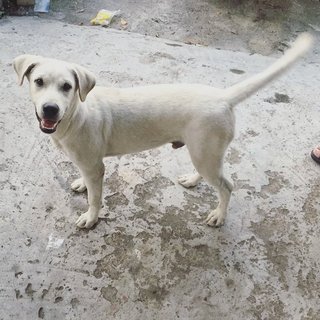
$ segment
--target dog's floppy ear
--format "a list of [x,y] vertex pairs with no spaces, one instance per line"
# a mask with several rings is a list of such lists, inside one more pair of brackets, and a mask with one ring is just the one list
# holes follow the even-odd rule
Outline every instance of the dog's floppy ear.
[[96,80],[94,74],[82,67],[78,65],[74,64],[73,67],[74,74],[76,79],[77,86],[78,86],[79,95],[81,102],[85,101],[87,94],[92,90],[96,83]]
[[18,76],[18,82],[21,87],[22,83],[23,85],[24,77],[29,75],[30,71],[41,61],[42,57],[34,55],[29,55],[25,54],[27,55],[21,55],[15,58],[13,62],[14,69]]

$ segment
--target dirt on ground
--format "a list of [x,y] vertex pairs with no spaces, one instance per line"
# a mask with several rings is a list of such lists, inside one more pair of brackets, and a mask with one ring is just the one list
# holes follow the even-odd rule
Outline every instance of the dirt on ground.
[[101,0],[86,1],[80,0],[65,1],[61,0],[52,0],[51,5],[51,12],[46,17],[57,19],[70,23],[82,25],[90,25],[90,21],[100,9],[121,10],[121,15],[114,18],[110,27],[117,29],[163,38],[180,41],[191,44],[210,46],[217,48],[255,53],[266,55],[285,50],[290,39],[300,32],[320,29],[317,25],[320,14],[320,4],[318,0],[189,0],[182,1],[178,0],[144,0],[136,1],[124,0],[120,2],[116,0],[105,1]]
[[288,45],[288,41],[303,31],[319,31],[320,2],[316,0],[189,0],[182,1],[178,0],[144,0],[136,1],[124,0],[120,2],[116,0],[94,0],[90,1],[80,0],[52,0],[50,4],[50,12],[46,14],[33,13],[33,7],[16,6],[16,1],[4,0],[3,4],[6,12],[12,15],[39,15],[43,18],[53,19],[79,25],[90,25],[90,20],[95,17],[99,10],[104,9],[112,11],[120,10],[121,14],[113,19],[110,28],[179,41],[193,45],[201,45],[230,50],[241,51],[266,55],[284,51]]

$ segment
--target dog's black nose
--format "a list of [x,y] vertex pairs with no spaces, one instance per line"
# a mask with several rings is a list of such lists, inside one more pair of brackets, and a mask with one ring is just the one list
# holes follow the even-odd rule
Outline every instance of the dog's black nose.
[[56,104],[51,103],[47,103],[43,105],[43,112],[44,118],[49,119],[55,119],[57,117],[59,110],[59,106]]

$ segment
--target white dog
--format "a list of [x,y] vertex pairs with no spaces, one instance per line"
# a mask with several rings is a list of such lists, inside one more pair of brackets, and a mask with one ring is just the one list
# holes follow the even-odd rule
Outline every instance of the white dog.
[[234,118],[233,107],[282,73],[311,47],[313,37],[303,33],[289,51],[265,71],[227,89],[217,89],[209,86],[194,84],[158,85],[119,89],[95,86],[95,78],[93,74],[79,65],[33,55],[20,55],[13,62],[21,86],[25,76],[29,80],[31,97],[35,107],[41,130],[51,135],[55,145],[62,149],[78,167],[82,177],[71,184],[73,190],[80,192],[88,190],[89,209],[79,217],[76,223],[79,228],[91,228],[97,221],[101,207],[102,187],[104,172],[103,157],[121,155],[157,147],[170,142],[174,148],[186,145],[198,174],[188,175],[179,178],[179,183],[186,187],[195,186],[202,177],[209,183],[217,188],[219,193],[219,205],[207,217],[207,225],[220,226],[224,221],[233,185],[223,176],[223,160],[226,149],[234,134]]

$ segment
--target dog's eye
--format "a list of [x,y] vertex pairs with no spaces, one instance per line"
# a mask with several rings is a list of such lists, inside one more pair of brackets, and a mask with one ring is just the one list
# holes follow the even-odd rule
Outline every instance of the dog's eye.
[[43,84],[43,79],[41,78],[39,78],[34,81],[38,87],[42,87],[44,83]]
[[67,92],[71,90],[70,89],[73,87],[68,83],[64,83],[63,88],[62,86],[63,91]]

